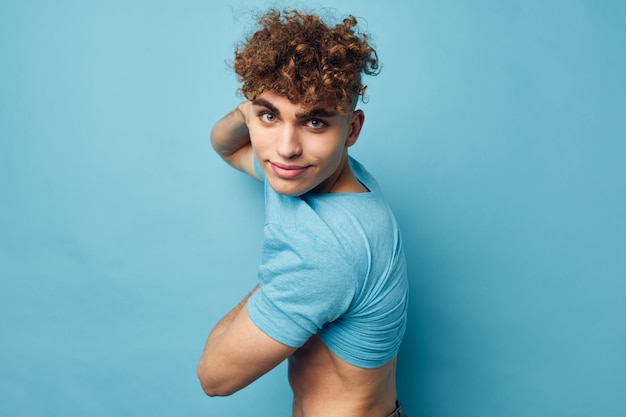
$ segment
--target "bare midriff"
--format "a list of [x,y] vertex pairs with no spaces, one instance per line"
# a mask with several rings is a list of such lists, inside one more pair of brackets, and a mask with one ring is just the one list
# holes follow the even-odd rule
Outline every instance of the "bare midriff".
[[385,417],[394,412],[396,401],[396,388],[395,384],[396,362],[395,358],[378,368],[369,369],[357,367],[346,362],[329,350],[319,337],[313,336],[304,346],[296,351],[289,359],[289,381],[294,394],[293,417]]

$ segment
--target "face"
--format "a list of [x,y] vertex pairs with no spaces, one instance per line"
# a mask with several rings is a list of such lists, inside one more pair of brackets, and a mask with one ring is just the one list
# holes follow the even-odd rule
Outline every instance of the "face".
[[283,96],[268,92],[265,92],[252,101],[250,118],[248,124],[251,141],[256,158],[272,188],[278,193],[296,196],[309,192],[325,193],[330,192],[333,185],[338,179],[347,163],[347,148],[353,145],[358,138],[364,119],[363,111],[358,110],[343,116],[337,113],[333,105],[322,105],[304,113],[301,105],[291,102]]

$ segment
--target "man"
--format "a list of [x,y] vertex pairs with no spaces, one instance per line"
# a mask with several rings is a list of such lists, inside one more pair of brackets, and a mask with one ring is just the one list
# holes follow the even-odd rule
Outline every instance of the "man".
[[210,334],[197,370],[203,389],[210,396],[234,394],[288,358],[290,384],[294,393],[293,415],[297,417],[380,417],[404,415],[396,397],[396,356],[405,330],[408,289],[405,262],[400,232],[375,180],[359,163],[348,155],[348,148],[356,143],[364,122],[364,112],[354,108],[365,90],[360,75],[378,73],[378,60],[365,35],[355,34],[356,19],[351,17],[331,27],[316,16],[292,11],[270,11],[259,20],[261,27],[235,55],[235,69],[243,84],[241,89],[247,100],[215,124],[211,137],[213,148],[230,165],[265,183],[266,210],[265,237],[258,286],[217,324]]

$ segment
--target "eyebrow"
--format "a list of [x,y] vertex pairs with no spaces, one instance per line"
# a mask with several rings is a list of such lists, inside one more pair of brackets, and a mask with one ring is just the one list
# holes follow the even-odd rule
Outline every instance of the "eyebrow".
[[295,116],[299,119],[307,119],[319,117],[326,118],[331,118],[339,114],[335,111],[331,111],[321,108],[317,108],[319,109],[313,109],[310,111],[306,113],[298,114]]
[[[339,113],[335,111],[330,111],[326,109],[322,108],[317,108],[309,111],[305,113],[297,113],[295,118],[302,120],[319,117],[324,118],[329,118],[334,117]],[[252,101],[253,106],[254,105],[262,106],[268,109],[275,114],[280,115],[280,112],[273,104],[266,100],[262,99],[256,99]]]
[[274,113],[278,115],[280,114],[279,110],[273,105],[268,101],[263,99],[256,99],[252,101],[253,105],[266,107],[268,109]]

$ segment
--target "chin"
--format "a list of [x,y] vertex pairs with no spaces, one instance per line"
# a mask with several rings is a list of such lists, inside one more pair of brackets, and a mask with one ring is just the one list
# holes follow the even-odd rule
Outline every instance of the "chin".
[[275,192],[283,195],[292,196],[296,197],[304,194],[311,190],[311,189],[315,187],[307,187],[300,184],[290,183],[288,180],[286,183],[282,181],[269,181],[270,185]]

